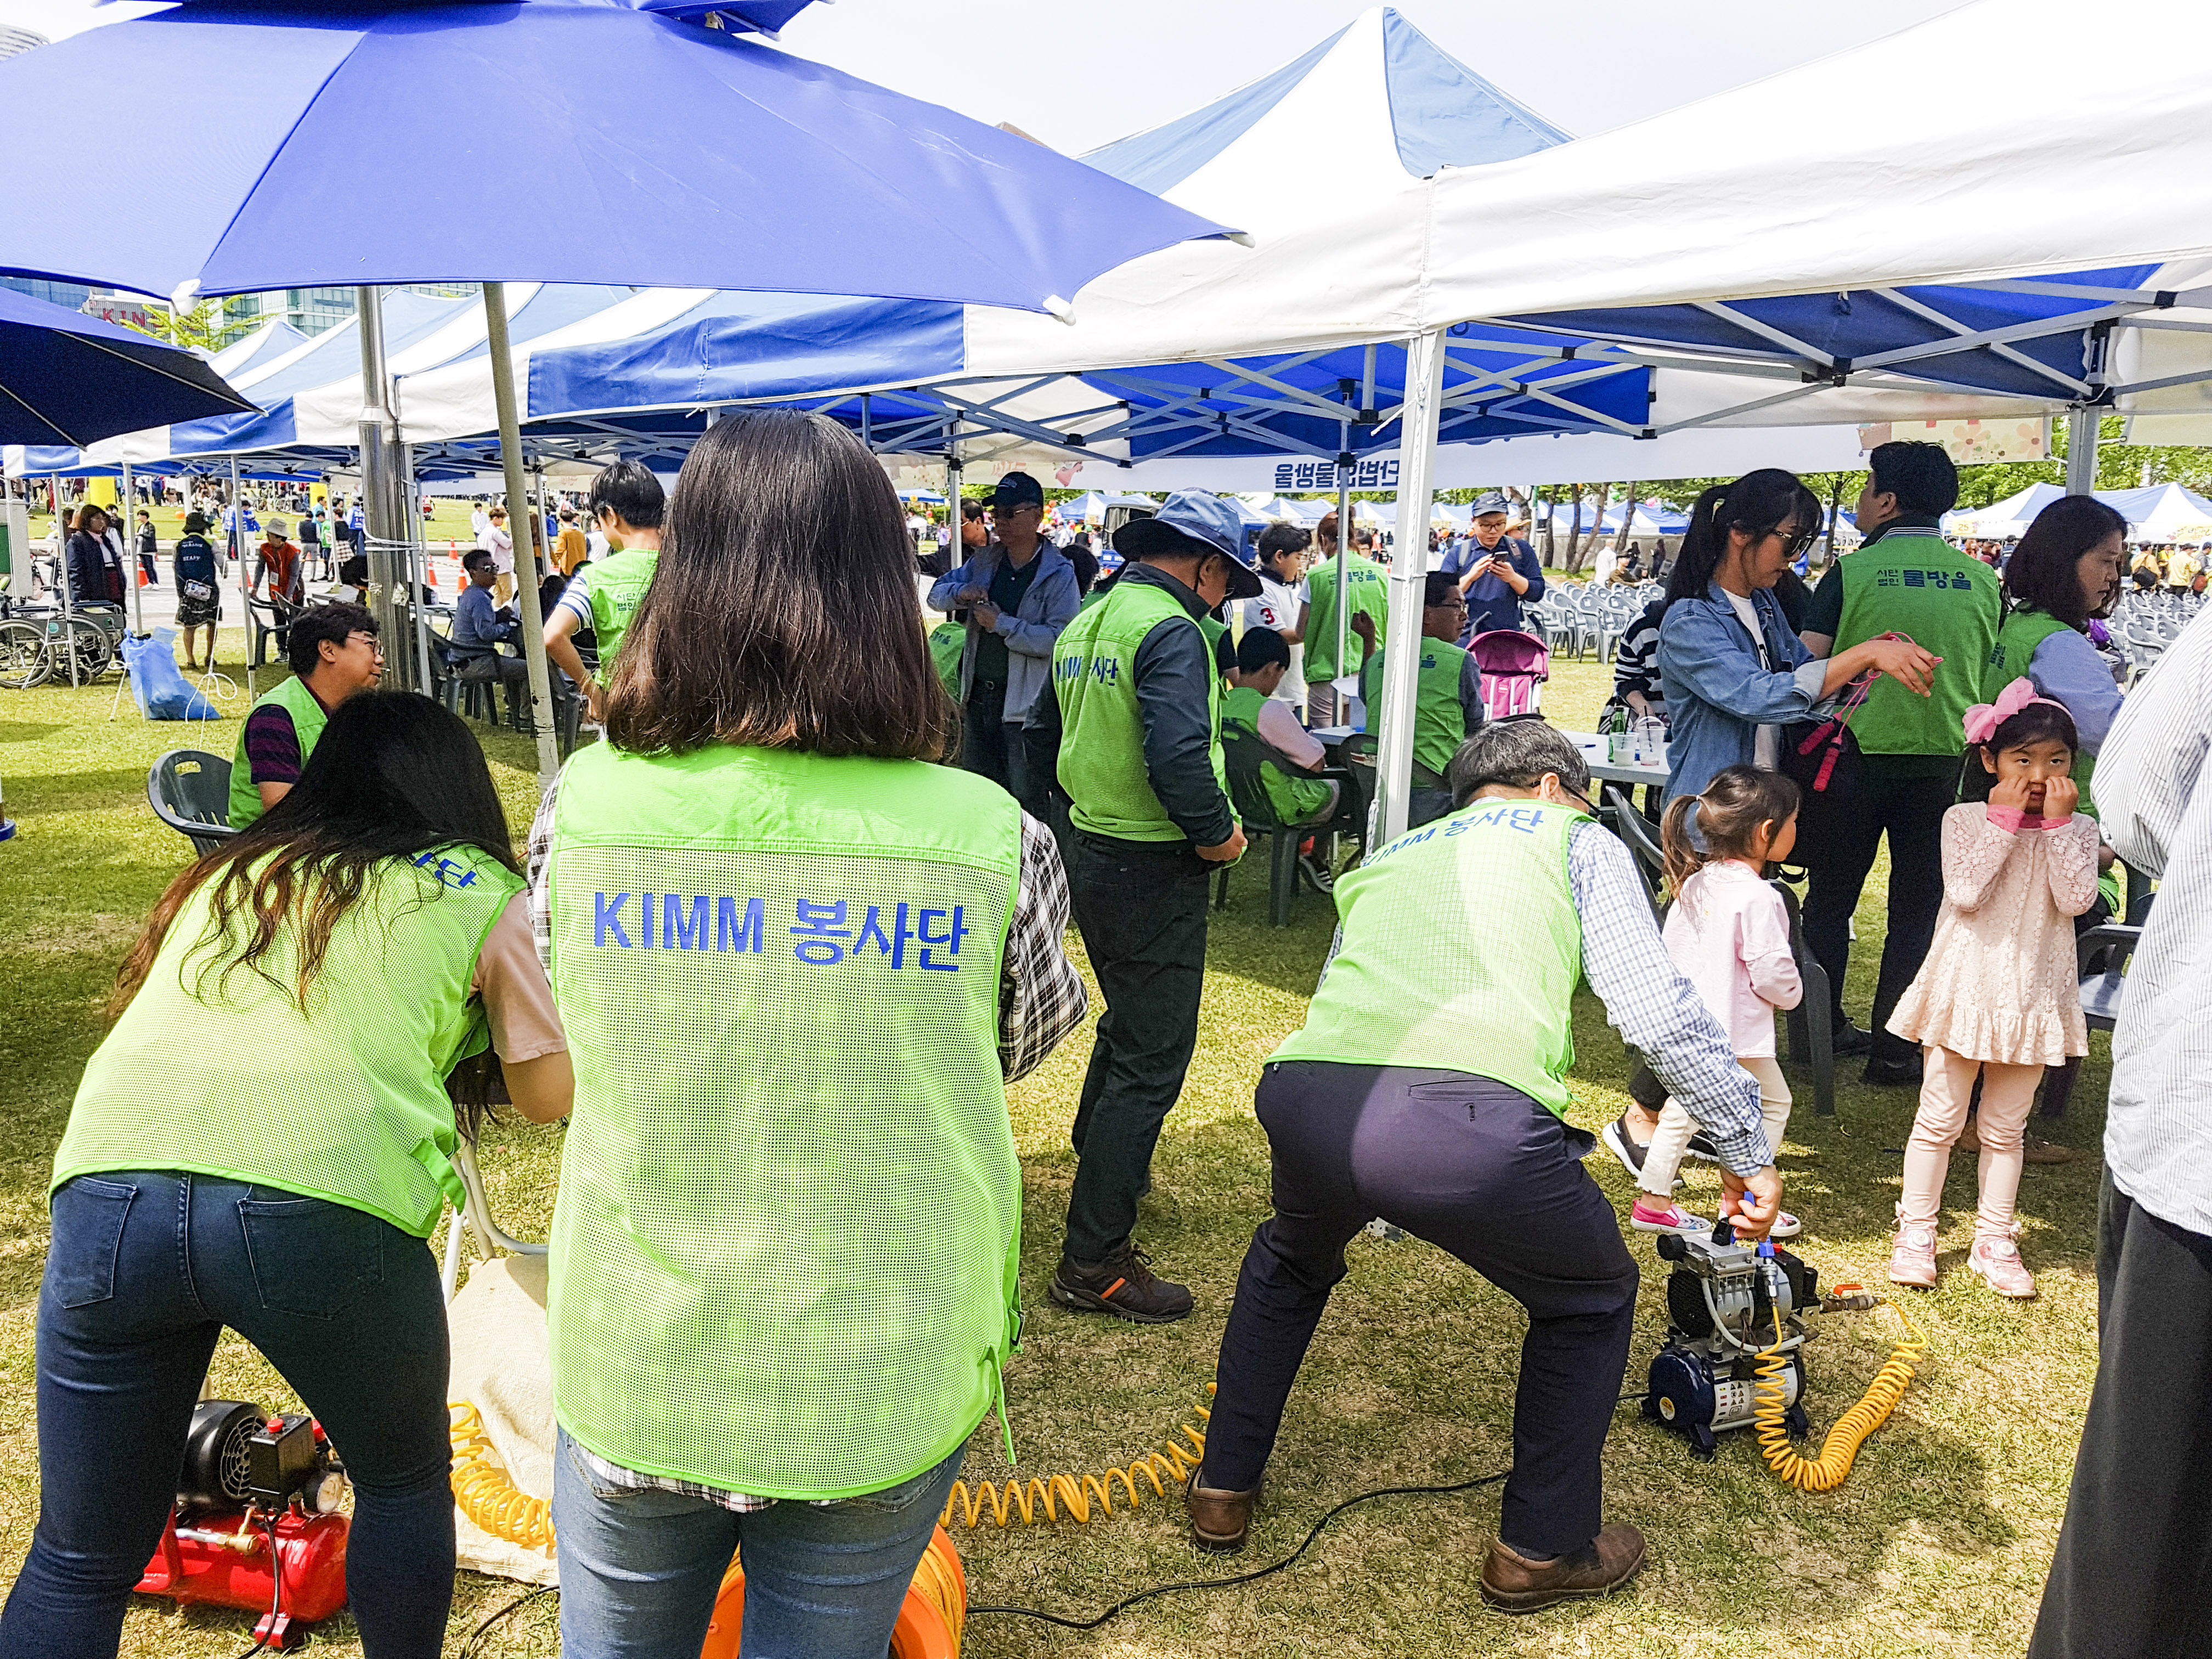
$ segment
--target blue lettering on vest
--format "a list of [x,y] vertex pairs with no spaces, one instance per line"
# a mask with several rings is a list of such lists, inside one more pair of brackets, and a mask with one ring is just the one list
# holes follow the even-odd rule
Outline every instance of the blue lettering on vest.
[[605,947],[608,942],[608,935],[611,931],[622,948],[629,948],[632,943],[621,925],[620,911],[631,895],[625,890],[616,895],[611,902],[603,891],[594,893],[594,927],[596,945]]
[[746,901],[741,920],[736,897],[723,895],[717,899],[715,948],[719,951],[760,953],[764,947],[764,901],[757,897]]
[[684,899],[677,894],[665,895],[663,945],[674,949],[708,949],[708,914],[709,900],[706,896],[696,896],[691,900],[687,915]]
[[655,895],[649,890],[641,894],[641,940],[643,948],[653,948],[655,944],[656,915]]

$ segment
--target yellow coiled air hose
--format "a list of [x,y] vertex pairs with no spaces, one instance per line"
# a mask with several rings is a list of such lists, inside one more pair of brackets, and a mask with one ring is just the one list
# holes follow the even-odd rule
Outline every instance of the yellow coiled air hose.
[[1832,1491],[1847,1477],[1861,1444],[1887,1419],[1915,1375],[1915,1364],[1925,1358],[1928,1340],[1920,1328],[1894,1301],[1887,1302],[1912,1334],[1909,1339],[1898,1344],[1858,1402],[1831,1428],[1818,1459],[1804,1458],[1791,1447],[1784,1423],[1786,1391],[1780,1379],[1790,1357],[1776,1347],[1763,1351],[1758,1358],[1753,1422],[1762,1455],[1781,1480],[1801,1491]]
[[[1206,1436],[1199,1425],[1187,1422],[1178,1427],[1188,1448],[1170,1439],[1161,1450],[1148,1453],[1126,1466],[1111,1467],[1098,1474],[1066,1474],[977,1484],[972,1490],[963,1480],[955,1481],[940,1518],[941,1524],[951,1526],[957,1512],[964,1526],[976,1528],[987,1507],[994,1523],[1004,1528],[1016,1514],[1023,1525],[1060,1520],[1062,1510],[1079,1524],[1091,1519],[1094,1499],[1100,1514],[1114,1513],[1113,1489],[1117,1480],[1126,1493],[1126,1508],[1134,1509],[1140,1503],[1139,1480],[1148,1484],[1156,1495],[1164,1499],[1180,1490],[1203,1457]],[[1201,1405],[1194,1408],[1201,1422],[1210,1421],[1210,1410]],[[1206,1393],[1211,1397],[1216,1386],[1209,1382]]]
[[453,1418],[449,1428],[453,1460],[452,1482],[457,1506],[474,1524],[490,1534],[529,1548],[548,1548],[556,1541],[549,1503],[517,1490],[495,1459],[495,1453],[485,1435],[480,1414],[471,1403],[462,1401],[449,1404]]

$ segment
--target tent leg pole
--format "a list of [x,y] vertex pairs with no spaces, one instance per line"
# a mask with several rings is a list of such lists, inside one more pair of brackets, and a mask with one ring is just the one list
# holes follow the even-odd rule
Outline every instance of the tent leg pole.
[[[383,641],[396,646],[398,614],[394,601],[393,544],[400,533],[395,517],[396,482],[393,469],[398,424],[392,412],[380,308],[380,289],[372,285],[356,288],[362,386],[362,405],[358,424],[363,513],[368,540],[369,607]],[[403,684],[407,676],[404,665],[395,678]]]
[[[238,459],[234,455],[228,461],[231,510],[229,542],[236,558],[242,606],[241,626],[243,630],[245,674],[249,706],[256,697],[255,671],[252,641],[251,581],[244,550],[242,489]],[[214,655],[212,647],[210,652],[210,665]]]
[[[483,295],[501,459],[510,522],[520,529],[516,510],[526,508],[526,495],[507,315],[502,283],[485,282]],[[533,551],[526,530],[517,537],[517,594],[521,618],[541,792],[553,782],[560,768],[552,714],[549,667],[543,639],[543,623]]]
[[[1346,677],[1350,639],[1348,611],[1348,563],[1354,545],[1351,472],[1340,467],[1337,509],[1338,542],[1334,575],[1335,661],[1338,683]],[[1332,684],[1333,724],[1347,724],[1346,705]],[[1374,711],[1368,711],[1368,730],[1374,730]],[[1349,449],[1348,431],[1342,447]]]
[[137,553],[137,540],[135,529],[135,482],[132,466],[126,461],[122,464],[123,523],[122,526],[128,585],[131,595],[134,633],[143,635],[145,632],[143,611],[143,591]]
[[61,580],[63,619],[58,637],[69,659],[70,682],[73,688],[81,684],[78,660],[68,621],[74,605],[73,589],[70,573],[67,540],[62,532],[63,515],[61,480],[58,474],[50,477],[54,502],[55,539],[58,553],[58,566]]
[[2093,495],[2096,485],[2100,410],[2078,408],[2068,411],[2068,450],[2065,475],[2065,490],[2071,495]]
[[427,607],[428,548],[423,538],[412,445],[400,445],[400,474],[406,495],[403,505],[406,514],[408,558],[407,582],[416,648],[416,683],[415,689],[427,696],[431,691]]
[[[1425,527],[1430,512],[1441,404],[1443,337],[1440,330],[1419,335],[1408,343],[1397,514],[1399,530],[1391,565],[1377,769],[1382,841],[1387,844],[1405,833],[1408,817],[1425,584],[1427,568]],[[1370,730],[1375,726],[1375,711],[1370,710]]]

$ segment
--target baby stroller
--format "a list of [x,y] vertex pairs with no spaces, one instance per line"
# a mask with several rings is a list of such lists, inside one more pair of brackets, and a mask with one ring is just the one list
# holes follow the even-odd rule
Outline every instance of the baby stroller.
[[1482,697],[1488,719],[1496,720],[1540,714],[1542,683],[1548,678],[1548,652],[1542,640],[1520,630],[1498,629],[1475,635],[1468,646],[1480,672]]

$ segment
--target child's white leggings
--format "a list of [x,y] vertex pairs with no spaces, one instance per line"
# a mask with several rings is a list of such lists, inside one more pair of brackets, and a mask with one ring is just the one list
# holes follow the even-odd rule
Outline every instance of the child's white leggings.
[[1942,1194],[1952,1149],[1963,1130],[1977,1072],[1983,1079],[1978,1132],[1980,1143],[1977,1233],[2010,1236],[2014,1231],[2015,1203],[2023,1166],[2023,1134],[2043,1069],[2040,1065],[2011,1065],[1973,1060],[1936,1045],[1924,1048],[1923,1080],[1919,1105],[1905,1152],[1898,1219],[1905,1224],[1934,1224],[1939,1219]]
[[[1686,1111],[1669,1096],[1659,1115],[1657,1127],[1644,1162],[1641,1183],[1644,1192],[1670,1200],[1682,1156],[1696,1127]],[[1778,1153],[1791,1109],[1792,1097],[1775,1056],[1738,1056],[1738,1064],[1758,1081],[1770,1159]]]

